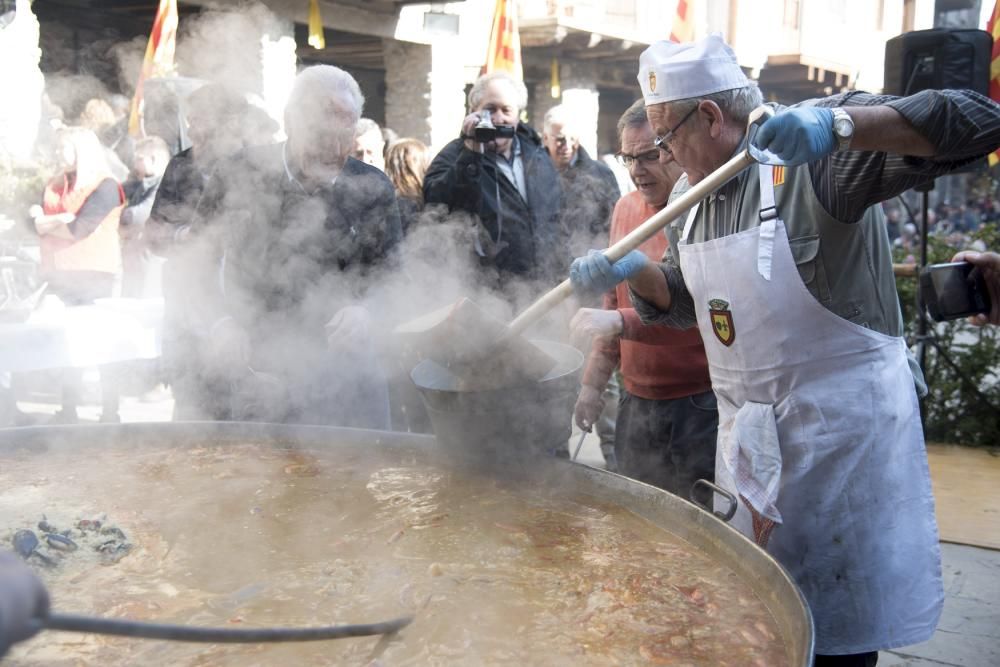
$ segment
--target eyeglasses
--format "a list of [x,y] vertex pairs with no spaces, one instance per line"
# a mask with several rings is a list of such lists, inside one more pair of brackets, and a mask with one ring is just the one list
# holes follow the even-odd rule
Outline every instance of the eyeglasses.
[[658,147],[637,155],[633,155],[621,153],[616,154],[616,158],[626,169],[630,169],[634,165],[639,162],[646,164],[657,163],[660,158],[660,152]]
[[668,144],[672,143],[675,138],[675,133],[694,113],[698,109],[697,105],[690,110],[689,110],[679,122],[662,137],[658,136],[654,139],[654,145],[660,150],[669,154],[671,150]]

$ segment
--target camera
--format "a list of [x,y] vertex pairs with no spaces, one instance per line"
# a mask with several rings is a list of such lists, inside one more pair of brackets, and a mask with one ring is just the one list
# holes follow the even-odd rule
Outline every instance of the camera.
[[956,319],[979,313],[990,312],[991,304],[982,270],[967,262],[928,265],[920,271],[920,298],[931,318],[938,322]]
[[515,127],[510,125],[503,125],[495,126],[492,121],[490,111],[484,110],[480,112],[480,119],[474,129],[474,137],[477,142],[483,143],[487,143],[499,138],[513,138],[515,135]]

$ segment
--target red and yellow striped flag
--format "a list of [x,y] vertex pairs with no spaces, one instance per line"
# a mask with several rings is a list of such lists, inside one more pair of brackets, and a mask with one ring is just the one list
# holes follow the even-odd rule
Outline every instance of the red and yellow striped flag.
[[672,24],[669,40],[677,43],[694,41],[694,19],[692,10],[693,0],[678,0],[675,16]]
[[[995,5],[987,24],[987,30],[994,38],[991,56],[989,95],[995,101],[1000,102],[1000,0],[998,0]],[[1000,161],[1000,148],[988,156],[989,167],[995,166]]]
[[506,71],[519,80],[523,79],[523,73],[520,49],[520,43],[517,25],[517,5],[516,0],[496,0],[496,6],[490,35],[486,62],[483,68],[483,73],[488,73],[494,71]]
[[141,131],[141,121],[143,110],[143,91],[144,83],[148,78],[174,75],[174,59],[178,21],[177,0],[160,0],[159,5],[145,54],[132,103],[129,124],[129,133],[137,137]]

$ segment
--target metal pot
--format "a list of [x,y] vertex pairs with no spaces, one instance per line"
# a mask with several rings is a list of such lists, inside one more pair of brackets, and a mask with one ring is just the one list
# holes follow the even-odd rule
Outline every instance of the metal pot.
[[[813,659],[814,633],[811,614],[803,595],[784,569],[764,551],[711,514],[667,492],[606,471],[551,458],[538,458],[522,469],[521,474],[531,475],[530,484],[543,484],[548,488],[564,488],[622,506],[682,539],[731,570],[753,589],[773,616],[782,635],[790,665],[809,667]],[[343,454],[362,451],[391,465],[407,457],[425,457],[431,461],[441,450],[433,437],[388,432],[322,427],[240,423],[163,423],[157,424],[97,425],[0,429],[0,462],[16,453],[18,457],[46,455],[50,451],[90,451],[96,456],[108,446],[139,452],[150,446],[203,446],[246,443],[290,449],[305,448],[321,456],[325,450],[334,459]]]
[[[490,460],[516,459],[527,455],[532,457],[565,448],[571,432],[571,417],[579,385],[578,374],[583,362],[583,355],[573,347],[549,341],[535,340],[537,346],[557,360],[556,365],[539,381],[501,389],[469,391],[462,389],[459,379],[438,363],[428,359],[419,363],[411,373],[411,378],[419,390],[430,418],[434,432],[439,442],[457,455],[471,455]],[[469,443],[475,443],[475,451],[470,451]]]

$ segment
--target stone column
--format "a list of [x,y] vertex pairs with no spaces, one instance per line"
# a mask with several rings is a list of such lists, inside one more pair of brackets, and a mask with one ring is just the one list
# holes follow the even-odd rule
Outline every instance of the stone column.
[[597,158],[597,141],[599,110],[599,95],[596,82],[597,78],[593,66],[585,63],[567,62],[561,68],[562,104],[567,107],[575,120],[580,137],[581,144],[592,157]]
[[428,144],[430,137],[432,55],[430,46],[395,40],[384,40],[385,76],[386,93],[385,102],[386,125],[403,137],[414,137]]
[[39,45],[39,23],[32,11],[30,0],[16,0],[14,19],[0,30],[0,63],[4,63],[0,71],[0,87],[4,92],[4,98],[0,105],[0,159],[11,159],[15,162],[24,162],[30,159],[39,127],[41,112],[41,99],[44,89],[44,78],[39,67],[41,52]]
[[394,40],[385,40],[386,124],[402,137],[414,137],[426,143],[434,154],[447,143],[458,136],[465,113],[464,70],[458,39],[442,37],[430,45]]
[[[262,82],[261,95],[265,111],[278,123],[280,128],[284,128],[284,107],[290,94],[296,74],[296,45],[294,37],[288,35],[273,37],[265,33],[261,39]],[[279,138],[283,136],[283,132],[279,132]]]

